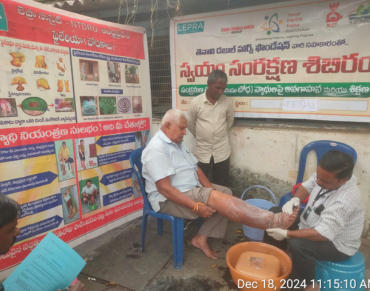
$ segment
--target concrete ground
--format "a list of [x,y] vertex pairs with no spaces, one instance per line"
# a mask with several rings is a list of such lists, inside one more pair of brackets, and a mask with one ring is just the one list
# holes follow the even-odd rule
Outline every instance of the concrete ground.
[[[88,291],[118,290],[139,291],[144,290],[160,277],[167,276],[186,278],[195,275],[201,275],[211,279],[215,287],[222,291],[231,290],[238,290],[231,277],[225,258],[227,250],[233,245],[247,240],[241,232],[241,225],[229,222],[225,239],[209,239],[210,246],[219,254],[219,259],[215,261],[204,256],[202,252],[189,245],[189,241],[196,233],[195,220],[184,233],[184,261],[182,269],[175,269],[173,259],[172,231],[169,221],[164,221],[164,230],[162,236],[158,236],[156,230],[156,220],[149,217],[146,236],[145,253],[141,252],[140,240],[141,236],[141,218],[112,230],[101,236],[80,245],[74,249],[88,262],[78,278],[86,284]],[[366,279],[370,279],[370,240],[363,240],[360,250],[365,257],[366,263]]]

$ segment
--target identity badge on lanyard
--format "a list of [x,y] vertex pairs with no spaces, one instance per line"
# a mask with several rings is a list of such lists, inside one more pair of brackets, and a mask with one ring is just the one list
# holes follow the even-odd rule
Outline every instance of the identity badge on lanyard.
[[315,203],[321,198],[325,196],[327,194],[335,190],[328,190],[322,193],[323,189],[322,187],[318,194],[315,198],[311,206],[313,207],[307,207],[307,210],[304,212],[303,217],[306,221],[307,219],[307,218],[311,212],[312,211],[313,211],[318,215],[322,214],[321,213],[325,208],[326,207],[322,204],[317,207],[315,207]]

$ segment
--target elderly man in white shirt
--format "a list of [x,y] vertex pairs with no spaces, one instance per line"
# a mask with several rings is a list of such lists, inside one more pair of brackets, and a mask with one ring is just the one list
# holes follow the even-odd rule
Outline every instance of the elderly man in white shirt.
[[234,122],[234,108],[232,99],[227,97],[223,94],[225,90],[228,81],[226,73],[221,70],[213,70],[209,76],[207,82],[208,88],[206,92],[193,99],[188,110],[188,129],[193,134],[196,139],[196,145],[194,154],[199,161],[198,165],[202,170],[206,176],[212,170],[212,178],[214,183],[221,185],[226,186],[229,174],[231,149],[228,134]]
[[142,174],[146,181],[145,185],[149,201],[154,211],[188,219],[195,219],[199,217],[206,218],[198,233],[191,241],[192,245],[202,250],[208,258],[217,259],[217,253],[211,250],[207,242],[207,237],[223,238],[225,233],[227,225],[227,219],[254,227],[263,229],[278,227],[287,229],[293,222],[297,215],[297,210],[290,215],[286,213],[274,214],[251,205],[233,196],[230,189],[215,184],[211,184],[197,164],[198,160],[190,153],[183,140],[186,133],[187,121],[182,111],[177,109],[170,109],[163,118],[161,128],[152,139],[143,152],[142,157],[143,170]]
[[323,156],[315,173],[297,189],[296,195],[281,208],[270,209],[274,212],[282,211],[289,214],[310,194],[309,200],[300,217],[289,230],[275,229],[267,229],[264,241],[281,248],[287,248],[284,239],[289,238],[289,249],[291,253],[293,265],[292,278],[300,280],[307,290],[320,290],[318,284],[314,282],[315,276],[316,260],[331,261],[343,261],[356,253],[361,243],[360,239],[364,222],[364,209],[360,192],[358,188],[356,179],[352,174],[354,166],[353,158],[349,155],[333,149]]

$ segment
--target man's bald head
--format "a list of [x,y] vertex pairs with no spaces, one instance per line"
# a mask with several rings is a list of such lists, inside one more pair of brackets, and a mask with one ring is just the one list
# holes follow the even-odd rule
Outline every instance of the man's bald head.
[[166,135],[171,141],[176,143],[181,142],[183,138],[186,134],[187,122],[185,114],[180,110],[178,109],[171,109],[167,111],[162,120],[161,127],[161,131],[166,134]]
[[165,125],[167,122],[172,123],[179,123],[182,117],[185,118],[186,118],[185,114],[181,110],[177,109],[171,109],[167,111],[164,116],[161,123],[161,127]]

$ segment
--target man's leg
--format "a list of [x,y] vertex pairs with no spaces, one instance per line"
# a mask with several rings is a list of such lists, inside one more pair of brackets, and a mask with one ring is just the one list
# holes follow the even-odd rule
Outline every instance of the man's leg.
[[72,203],[72,202],[73,201],[69,200],[68,199],[67,206],[69,210],[69,214],[67,215],[71,216],[73,208]]
[[211,158],[210,161],[207,163],[198,162],[198,166],[202,171],[205,175],[207,178],[208,176],[208,175],[212,166],[212,162],[211,161],[213,160],[211,156]]
[[[209,218],[204,218],[203,221],[202,226],[199,231],[199,234],[204,236],[216,238],[223,238],[225,234],[227,226],[228,220],[227,218],[223,216],[218,212],[216,212]],[[232,196],[232,192],[229,188],[222,186],[214,184],[211,185],[217,190],[227,195]],[[209,205],[208,204],[208,198],[205,204]]]
[[226,186],[228,181],[230,164],[230,157],[225,160],[221,162],[217,163],[214,163],[212,169],[213,177],[213,181],[214,183],[222,186]]
[[64,175],[66,174],[65,164],[61,164],[63,176]]
[[[74,162],[71,163],[72,175],[75,175],[75,167]],[[73,161],[73,160],[72,159],[72,161]]]
[[279,228],[288,229],[294,222],[297,216],[298,210],[295,210],[292,215],[285,213],[279,213],[275,214],[252,205],[238,198],[227,195],[214,189],[210,194],[208,201],[208,206],[212,208],[230,220],[237,223],[248,225],[248,226],[260,229]]
[[85,157],[80,154],[79,154],[81,165],[81,169],[86,169],[85,164]]
[[[197,219],[199,216],[190,209],[175,203],[169,200],[164,201],[166,202],[161,202],[160,204],[160,208],[159,212],[171,215],[177,217],[181,217],[187,219]],[[207,244],[207,247],[203,247],[202,251],[204,252],[206,256],[213,259],[217,259],[217,253],[213,252]],[[203,201],[199,201],[195,200],[193,201],[204,203]],[[208,221],[214,217],[214,214],[212,217],[208,219]],[[205,228],[203,223],[201,228]],[[206,243],[207,237],[205,237],[205,241]],[[196,236],[196,237],[199,236],[199,232]],[[196,244],[195,246],[199,248]],[[198,189],[202,189],[200,188],[195,188]]]
[[75,171],[74,167],[75,169],[74,161],[70,156],[66,161],[66,163],[69,163],[71,168],[72,174],[73,175],[75,175]]
[[88,194],[87,197],[88,203],[89,205],[93,205],[94,203],[93,204],[94,200],[94,199],[92,195],[90,194]]
[[86,205],[87,204],[89,200],[89,195],[85,194],[83,194],[83,198],[84,196],[83,201]]
[[[197,235],[191,241],[194,246],[201,249],[207,256],[213,259],[217,259],[217,253],[211,250],[207,242],[208,237],[220,238],[224,237],[226,231],[227,225],[228,220],[219,213],[215,212],[210,218],[204,219],[201,227]],[[178,217],[182,217],[188,219],[195,219],[200,217],[190,209],[179,205],[169,200],[165,200],[167,201],[160,203],[160,211],[158,212],[164,213]],[[208,203],[210,192],[213,190],[209,188],[200,187],[202,188],[195,188],[191,190],[184,193],[183,194],[196,202],[200,202],[206,204]],[[232,195],[231,190],[225,187],[213,184],[214,188],[228,195]]]
[[[219,191],[203,187],[199,187],[184,193],[183,194],[196,202],[201,202],[219,212],[211,216],[212,219],[219,219],[217,215],[221,215],[234,222],[247,225],[256,228],[264,229],[271,228],[282,228],[286,229],[292,225],[298,215],[296,210],[291,216],[286,213],[280,213],[276,214],[259,208],[247,203],[240,199]],[[174,212],[169,209],[165,209],[166,204],[178,207],[182,207],[168,200],[160,205],[161,207],[160,212],[166,213],[177,217],[190,218],[183,215],[176,209]],[[211,251],[206,241],[207,237],[204,235],[199,234],[197,235],[202,237],[203,244],[200,248],[204,251],[206,255],[212,258],[216,257],[215,253],[212,254],[206,250],[206,246]],[[187,213],[192,213],[190,209],[183,207]]]
[[88,196],[90,196],[90,204],[92,205],[94,204],[97,197],[97,191],[95,188],[92,193]]
[[94,189],[91,194],[94,198],[97,198],[97,191],[98,190]]
[[337,262],[345,260],[351,257],[337,250],[334,245],[331,241],[320,242],[316,242],[305,239],[299,238],[293,238],[289,240],[289,250],[292,256],[292,271],[291,275],[293,279],[298,279],[301,281],[305,280],[305,283],[310,286],[315,278],[316,260],[330,261]]

